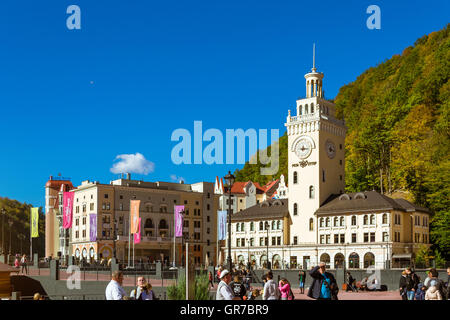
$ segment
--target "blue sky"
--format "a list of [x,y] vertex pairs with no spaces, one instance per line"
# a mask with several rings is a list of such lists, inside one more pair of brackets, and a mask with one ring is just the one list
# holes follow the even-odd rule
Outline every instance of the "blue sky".
[[[283,135],[287,110],[294,105],[296,98],[305,94],[304,74],[310,70],[312,63],[312,43],[316,42],[316,67],[325,74],[324,87],[327,98],[334,98],[341,86],[351,82],[366,69],[400,53],[421,36],[443,28],[449,21],[450,4],[447,0],[409,1],[213,1],[182,1],[16,0],[3,0],[0,4],[0,135],[1,139],[0,168],[0,195],[39,206],[44,204],[44,185],[50,175],[60,174],[71,178],[75,185],[86,179],[107,183],[118,176],[110,171],[117,155],[140,153],[153,164],[149,174],[133,174],[136,178],[152,181],[171,181],[171,176],[183,177],[187,183],[212,180],[243,165],[174,165],[171,160],[171,151],[176,143],[169,140],[174,129],[185,128],[192,132],[195,119],[203,121],[203,129],[216,128],[225,133],[225,129],[279,129]],[[81,30],[70,30],[66,27],[67,7],[73,3],[81,8]],[[371,3],[381,7],[381,30],[368,30],[366,9]]]

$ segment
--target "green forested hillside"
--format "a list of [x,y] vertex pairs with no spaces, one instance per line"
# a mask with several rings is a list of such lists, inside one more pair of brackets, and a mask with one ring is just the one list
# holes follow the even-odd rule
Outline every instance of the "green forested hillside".
[[[353,82],[341,88],[335,100],[339,117],[345,119],[348,130],[346,141],[346,177],[347,191],[375,190],[395,196],[399,195],[431,209],[433,213],[431,228],[431,238],[436,247],[449,258],[450,244],[450,141],[449,118],[450,90],[450,51],[449,24],[444,29],[422,37],[400,54],[366,71]],[[236,172],[237,181],[253,180],[263,184],[274,177],[259,176],[259,165],[246,164],[242,170]],[[287,177],[287,137],[283,136],[280,140],[280,170],[277,177],[282,173]]]
[[[10,241],[10,230],[11,232],[11,250],[13,254],[22,253],[29,255],[30,251],[30,210],[33,206],[30,204],[23,203],[6,198],[0,197],[0,223],[2,223],[3,218],[1,214],[1,209],[4,208],[6,212],[6,216],[4,218],[5,225],[4,227],[5,253],[9,253]],[[33,238],[33,253],[39,253],[40,257],[44,256],[45,250],[45,217],[42,211],[42,208],[39,209],[39,238]],[[1,242],[3,238],[2,231],[2,227],[0,227],[0,253],[2,250]],[[10,229],[8,221],[12,221],[12,225]],[[23,239],[21,244],[21,238],[23,234]]]

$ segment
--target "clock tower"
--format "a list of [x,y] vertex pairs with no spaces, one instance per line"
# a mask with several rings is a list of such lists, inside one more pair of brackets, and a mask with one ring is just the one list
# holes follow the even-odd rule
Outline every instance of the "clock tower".
[[317,231],[318,226],[315,211],[333,194],[339,194],[344,192],[345,185],[344,172],[344,157],[345,151],[344,147],[346,128],[343,120],[337,119],[335,115],[335,104],[324,99],[323,83],[324,73],[316,71],[314,57],[312,71],[305,75],[306,83],[306,97],[296,101],[296,115],[292,117],[289,109],[286,123],[288,139],[289,209],[292,220],[290,236],[290,243],[294,245],[299,244],[318,244]]

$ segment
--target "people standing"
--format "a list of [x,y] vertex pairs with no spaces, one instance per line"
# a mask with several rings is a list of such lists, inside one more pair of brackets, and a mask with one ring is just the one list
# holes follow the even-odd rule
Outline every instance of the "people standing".
[[27,261],[27,257],[25,253],[22,257],[20,262],[21,266],[21,273],[25,272],[24,271],[25,269],[26,274],[28,274]]
[[105,294],[106,296],[106,300],[126,300],[126,294],[123,288],[122,289],[123,277],[123,272],[121,271],[114,271],[112,274],[112,278],[108,285],[107,285]]
[[149,285],[151,289],[151,286],[147,282],[145,277],[140,275],[137,279],[137,285],[136,289],[133,289],[130,294],[130,298],[136,300],[154,300],[154,297],[153,290],[149,290]]
[[212,273],[210,270],[208,276],[209,284],[211,284],[211,287],[214,288],[213,277]]
[[320,262],[319,266],[314,267],[309,273],[313,280],[311,286],[308,291],[308,296],[314,299],[323,300],[331,300],[332,298],[337,299],[337,291],[336,293],[337,283],[332,273],[326,272],[326,267],[324,262]]
[[350,291],[354,292],[358,290],[356,290],[355,281],[356,281],[352,276],[350,272],[347,272],[347,287],[346,291],[352,290]]
[[298,275],[299,279],[299,283],[300,293],[303,294],[304,294],[304,290],[306,277],[306,272],[304,270],[300,270]]
[[216,296],[216,300],[241,300],[241,298],[237,297],[235,297],[232,290],[229,286],[229,284],[231,281],[231,275],[229,271],[225,269],[221,272],[219,277],[221,281],[220,282],[217,289]]
[[241,299],[245,296],[247,291],[244,285],[242,284],[238,275],[235,275],[233,280],[229,285],[233,292],[235,297],[240,297]]
[[279,300],[281,295],[280,291],[276,283],[273,279],[273,274],[270,270],[266,275],[266,282],[264,286],[263,300]]
[[[280,291],[281,295],[281,300],[292,300],[291,290],[290,284],[286,278],[282,278],[279,283],[279,285],[278,287]],[[291,296],[291,299],[288,298],[290,298]]]
[[411,289],[413,287],[411,279],[409,275],[406,270],[404,270],[401,275],[399,283],[399,286],[400,294],[402,298],[402,300],[410,300],[408,294],[408,293]]

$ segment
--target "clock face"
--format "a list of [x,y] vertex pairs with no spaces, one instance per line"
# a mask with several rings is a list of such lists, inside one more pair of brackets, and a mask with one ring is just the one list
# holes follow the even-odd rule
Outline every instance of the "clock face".
[[327,140],[326,143],[326,151],[329,158],[332,159],[335,157],[336,153],[336,147],[334,143],[330,140]]
[[306,158],[310,155],[312,150],[312,146],[310,141],[304,138],[303,138],[298,141],[296,146],[295,147],[295,152],[297,156],[301,159],[305,159]]

